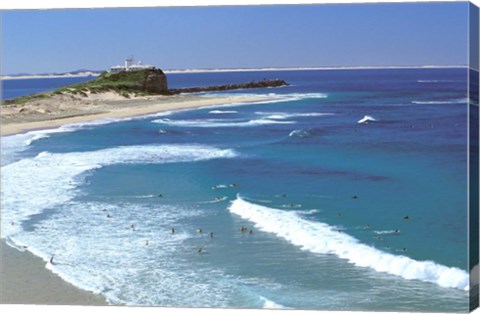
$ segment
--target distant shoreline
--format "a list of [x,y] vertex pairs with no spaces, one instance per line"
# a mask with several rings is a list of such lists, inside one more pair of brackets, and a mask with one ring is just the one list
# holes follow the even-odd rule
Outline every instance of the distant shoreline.
[[[344,67],[340,66],[318,67],[288,67],[284,68],[280,67],[256,68],[232,68],[210,69],[182,69],[162,70],[166,74],[176,74],[199,73],[211,73],[234,72],[275,71],[301,71],[324,70],[353,70],[398,69],[429,69],[468,68],[468,65],[452,65],[448,66],[436,65],[423,65],[421,66],[346,66]],[[20,76],[10,75],[0,76],[1,80],[37,79],[56,78],[93,77],[99,76],[101,73],[93,72],[83,72],[74,74],[70,73],[45,75],[18,75]]]

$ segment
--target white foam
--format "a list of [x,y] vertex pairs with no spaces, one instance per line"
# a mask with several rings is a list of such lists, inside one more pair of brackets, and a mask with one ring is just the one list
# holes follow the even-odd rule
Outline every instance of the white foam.
[[238,113],[238,111],[232,110],[212,110],[208,112],[210,113],[208,114],[233,114]]
[[377,234],[399,234],[400,232],[400,230],[375,230],[374,233]]
[[417,80],[417,82],[422,83],[442,83],[453,82],[457,82],[459,81],[451,80]]
[[265,100],[261,100],[249,102],[237,103],[232,103],[220,106],[222,107],[237,106],[243,105],[262,104],[266,104],[284,102],[297,101],[307,99],[323,99],[328,98],[328,94],[322,93],[291,93],[283,94],[271,93],[265,94],[243,93],[207,93],[202,96],[210,97],[213,96],[220,96],[224,97],[229,95],[233,96],[250,97],[257,97],[268,98]]
[[444,104],[464,104],[468,103],[469,99],[467,98],[462,98],[458,99],[453,99],[447,100],[441,101],[443,100],[425,101],[412,101],[412,104],[427,105],[434,104],[432,105],[437,104],[441,105]]
[[2,238],[10,236],[20,230],[19,222],[30,215],[38,214],[49,208],[69,202],[75,195],[75,187],[85,182],[80,175],[87,172],[107,165],[118,164],[155,164],[179,162],[190,162],[221,158],[231,158],[238,155],[235,151],[228,149],[220,149],[208,146],[192,145],[147,145],[143,146],[123,146],[95,151],[85,152],[76,152],[57,154],[43,152],[32,158],[27,158],[1,167],[2,174],[1,179],[2,188],[1,193],[2,217]]
[[312,130],[310,129],[296,129],[298,130],[294,130],[289,133],[289,137],[301,137],[299,138],[310,137],[312,134]]
[[247,127],[259,126],[263,125],[276,124],[290,124],[297,123],[294,121],[281,121],[266,119],[259,119],[244,121],[221,119],[201,119],[183,120],[161,119],[151,121],[154,123],[165,124],[174,126],[189,127]]
[[326,116],[335,115],[332,113],[321,113],[317,112],[303,113],[296,113],[276,112],[269,113],[267,112],[255,112],[255,114],[266,115],[265,119],[274,119],[281,120],[290,118],[305,117],[315,117]]
[[289,308],[277,303],[262,296],[260,296],[260,299],[264,302],[263,307],[265,309],[289,309]]
[[365,124],[371,122],[373,122],[378,121],[376,119],[371,116],[367,115],[366,115],[356,123],[363,124]]
[[230,204],[229,210],[242,218],[255,223],[255,227],[263,231],[272,233],[307,251],[322,254],[333,254],[359,267],[367,267],[380,272],[384,272],[412,280],[414,279],[433,283],[446,288],[455,288],[465,290],[469,290],[469,277],[467,272],[457,268],[440,265],[430,261],[417,261],[405,256],[386,253],[375,248],[361,243],[355,238],[344,233],[338,233],[336,228],[324,223],[305,220],[294,212],[275,209],[247,202],[239,197]]
[[316,214],[322,211],[318,210],[319,209],[311,209],[309,210],[303,210],[297,211],[298,214],[305,215],[311,215]]

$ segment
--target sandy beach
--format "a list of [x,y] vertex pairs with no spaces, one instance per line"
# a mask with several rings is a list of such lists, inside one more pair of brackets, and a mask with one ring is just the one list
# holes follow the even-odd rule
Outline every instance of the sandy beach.
[[129,99],[114,93],[109,93],[90,95],[86,97],[70,95],[56,95],[50,98],[31,101],[25,104],[1,106],[1,121],[0,132],[2,136],[25,132],[29,130],[53,128],[67,124],[84,122],[107,118],[121,118],[146,115],[164,111],[203,107],[234,103],[241,103],[264,100],[260,97],[245,97],[241,96],[217,97],[209,97],[186,95],[137,97]]
[[44,261],[28,252],[21,252],[7,245],[4,241],[0,241],[1,261],[1,283],[0,304],[31,304],[54,305],[107,305],[106,300],[101,296],[79,289],[72,285],[64,281],[59,277],[46,269]]
[[[5,136],[29,131],[35,129],[44,129],[58,127],[66,124],[84,122],[107,118],[121,118],[146,115],[164,111],[213,106],[232,103],[242,103],[263,100],[259,97],[207,97],[187,95],[139,97],[128,99],[113,93],[107,93],[86,97],[77,97],[58,95],[48,99],[38,100],[24,104],[1,107],[1,135]],[[80,289],[66,282],[46,269],[44,261],[28,252],[21,252],[8,246],[4,241],[1,241],[0,304],[35,304],[58,305],[108,305],[103,297]]]

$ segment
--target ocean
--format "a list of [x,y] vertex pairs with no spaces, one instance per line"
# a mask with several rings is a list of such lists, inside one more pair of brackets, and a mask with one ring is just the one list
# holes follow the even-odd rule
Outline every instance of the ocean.
[[[2,137],[1,199],[2,211],[2,237],[9,245],[31,252],[48,262],[53,255],[55,263],[46,267],[78,287],[104,295],[111,304],[172,307],[275,308],[333,310],[466,312],[469,305],[467,181],[467,68],[450,69],[402,69],[246,72],[168,74],[169,87],[212,85],[278,78],[289,82],[288,87],[231,91],[217,94],[269,95],[269,101],[167,112],[128,119],[109,119]],[[23,91],[42,89],[48,82],[39,78]],[[4,98],[9,97],[19,80],[4,84]]]

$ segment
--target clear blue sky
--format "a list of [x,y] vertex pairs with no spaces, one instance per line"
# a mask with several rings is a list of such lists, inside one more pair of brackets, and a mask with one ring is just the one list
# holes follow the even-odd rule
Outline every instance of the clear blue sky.
[[396,65],[463,65],[467,63],[468,2],[452,3],[327,4],[279,6],[154,8],[3,11],[2,35],[2,74],[56,72],[68,71],[82,68],[103,70],[113,65],[122,63],[125,57],[131,54],[145,63],[156,65],[164,69],[258,67]]

